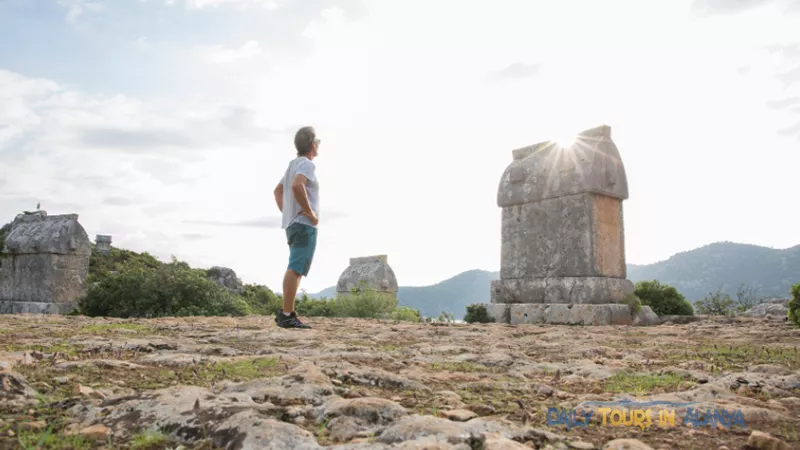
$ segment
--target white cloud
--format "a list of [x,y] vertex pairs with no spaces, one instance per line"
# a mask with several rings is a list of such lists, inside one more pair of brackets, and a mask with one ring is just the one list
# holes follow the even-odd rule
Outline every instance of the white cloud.
[[198,50],[207,61],[217,64],[225,64],[243,60],[251,59],[263,54],[263,50],[258,42],[254,40],[250,40],[237,49],[230,49],[220,45],[199,48]]
[[[264,197],[256,193],[271,190],[272,178],[264,180],[262,168],[275,166],[285,160],[272,149],[277,138],[290,143],[290,135],[255,124],[258,113],[244,106],[202,101],[143,101],[122,96],[99,96],[82,93],[46,80],[31,79],[14,73],[0,70],[0,173],[0,217],[8,219],[39,201],[50,214],[78,212],[89,234],[109,233],[120,246],[167,256],[172,252],[197,264],[215,263],[216,255],[225,254],[224,246],[247,246],[246,239],[258,230],[226,236],[226,229],[207,230],[205,226],[186,224],[187,220],[211,220],[250,221],[264,219],[266,210],[252,207]],[[215,239],[185,239],[184,234],[209,235]],[[230,238],[246,240],[232,245]],[[223,256],[233,266],[237,263]]]
[[[287,3],[289,0],[186,0],[187,8],[193,9],[214,8],[222,6],[233,6],[242,9],[246,9],[252,7],[258,7],[270,10],[275,10]],[[170,1],[174,3],[174,0],[167,0],[169,4]]]
[[[767,8],[704,19],[690,14],[691,0],[658,3],[633,0],[587,1],[581,5],[505,0],[503,8],[487,8],[480,1],[369,1],[367,13],[355,17],[345,8],[329,7],[290,37],[304,37],[303,53],[284,51],[277,39],[239,30],[212,40],[236,45],[179,49],[191,57],[202,56],[211,65],[175,64],[197,95],[148,100],[122,96],[96,96],[88,87],[81,90],[0,71],[0,214],[8,217],[38,200],[52,212],[78,212],[90,233],[110,233],[119,246],[177,256],[199,265],[229,265],[245,280],[262,282],[279,289],[287,252],[283,233],[275,228],[277,213],[270,193],[294,153],[291,137],[297,126],[315,125],[323,142],[317,165],[322,187],[323,225],[311,277],[302,286],[313,291],[333,284],[352,256],[386,253],[402,285],[432,283],[466,269],[499,269],[500,210],[496,205],[497,183],[515,148],[605,123],[611,126],[628,172],[631,199],[624,203],[627,261],[645,264],[712,241],[729,240],[781,247],[798,244],[792,222],[763,219],[785,213],[786,201],[775,193],[791,192],[800,158],[795,137],[778,135],[795,129],[800,82],[787,86],[776,75],[789,73],[798,65],[791,52],[767,53],[763,46],[797,43],[798,18]],[[187,2],[193,8],[264,6],[264,1]],[[204,84],[191,75],[202,69]]]
[[82,0],[58,0],[58,4],[67,9],[68,11],[66,17],[67,21],[74,25],[77,24],[79,18],[86,12],[101,12],[104,8],[104,4],[98,1]]

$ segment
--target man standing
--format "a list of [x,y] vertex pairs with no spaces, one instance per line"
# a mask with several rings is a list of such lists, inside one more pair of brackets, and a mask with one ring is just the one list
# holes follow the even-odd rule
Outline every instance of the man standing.
[[276,325],[285,328],[312,328],[298,320],[295,310],[295,297],[302,277],[308,275],[315,251],[319,208],[319,186],[315,173],[315,166],[312,161],[317,156],[320,142],[317,138],[313,127],[304,127],[296,132],[294,143],[297,151],[297,158],[290,162],[283,178],[274,190],[275,201],[282,213],[282,228],[286,230],[287,239],[290,250],[289,264],[283,280],[283,309],[276,314]]

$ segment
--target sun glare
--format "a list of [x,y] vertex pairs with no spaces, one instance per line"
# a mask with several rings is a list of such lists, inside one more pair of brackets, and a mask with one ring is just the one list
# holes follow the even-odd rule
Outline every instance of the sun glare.
[[577,136],[562,136],[555,139],[554,141],[558,146],[559,148],[564,149],[569,149],[575,144],[577,140]]

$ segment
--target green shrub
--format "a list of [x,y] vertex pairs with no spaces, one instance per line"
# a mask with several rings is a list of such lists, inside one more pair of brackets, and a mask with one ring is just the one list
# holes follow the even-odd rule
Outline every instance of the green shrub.
[[658,316],[667,315],[693,315],[694,313],[692,306],[674,287],[664,284],[663,285],[657,280],[651,281],[643,281],[636,283],[635,296],[640,300],[642,305],[650,307]]
[[251,310],[245,298],[231,293],[207,278],[204,270],[192,269],[189,265],[174,258],[171,263],[158,263],[158,267],[151,267],[146,258],[130,258],[116,266],[119,274],[101,274],[100,281],[96,281],[89,285],[86,295],[79,302],[79,311],[86,316],[135,317],[153,317],[198,315],[209,316],[241,316],[250,314]]
[[799,283],[792,286],[790,293],[791,297],[790,301],[788,305],[788,317],[791,322],[797,326],[800,326],[800,283]]
[[464,317],[464,321],[468,323],[489,323],[494,322],[494,318],[490,317],[484,304],[476,303],[475,304],[471,304],[466,307],[466,314]]
[[241,295],[248,305],[253,314],[262,315],[274,315],[282,309],[282,299],[265,286],[246,284]]
[[709,296],[695,303],[696,308],[699,313],[704,315],[723,316],[730,316],[734,314],[733,300],[729,295],[723,292],[720,287],[715,294],[710,293]]
[[368,318],[384,318],[389,316],[397,307],[398,301],[394,295],[370,290],[364,290],[360,292],[337,296],[335,303],[335,313],[337,317]]
[[109,253],[105,254],[96,252],[94,244],[92,244],[92,252],[89,262],[89,271],[86,283],[91,284],[102,281],[115,272],[120,272],[125,271],[128,263],[137,262],[148,268],[155,269],[161,266],[163,263],[153,256],[147,253],[137,253],[133,251],[112,247]]
[[336,304],[334,300],[328,300],[327,298],[315,299],[310,299],[304,293],[300,298],[296,299],[295,306],[295,311],[300,315],[311,317],[335,317]]
[[634,315],[639,313],[642,308],[642,303],[640,299],[634,294],[628,294],[624,299],[624,303],[628,305],[632,314]]
[[321,298],[317,299],[310,299],[304,294],[296,299],[295,309],[299,315],[311,317],[369,318],[399,320],[414,322],[422,321],[421,313],[417,310],[406,307],[397,307],[398,301],[394,295],[377,292],[373,290],[364,289],[345,295],[339,295],[334,299]]
[[438,322],[451,323],[455,322],[455,319],[454,314],[448,311],[442,311],[439,316],[437,320]]
[[406,321],[415,323],[419,323],[423,321],[421,313],[418,309],[414,309],[404,306],[397,308],[389,314],[389,319],[402,321]]

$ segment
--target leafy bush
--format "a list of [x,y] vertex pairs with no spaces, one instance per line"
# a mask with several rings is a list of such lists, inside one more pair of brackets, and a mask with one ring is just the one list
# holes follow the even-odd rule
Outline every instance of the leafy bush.
[[422,322],[423,318],[420,311],[416,309],[414,309],[407,307],[403,306],[397,308],[389,314],[389,318],[393,320],[405,321],[417,323]]
[[693,315],[694,313],[692,306],[676,288],[665,284],[662,285],[658,280],[651,281],[643,281],[636,283],[634,295],[640,299],[642,305],[650,307],[658,316],[667,315]]
[[700,314],[709,315],[731,316],[734,312],[733,301],[727,293],[722,292],[721,288],[715,293],[710,293],[709,296],[695,303],[697,310]]
[[192,269],[189,265],[174,258],[171,263],[161,263],[157,261],[157,267],[151,267],[146,258],[130,258],[125,263],[119,263],[119,274],[101,274],[100,281],[93,282],[89,287],[86,296],[79,301],[79,311],[86,316],[139,317],[187,316],[193,315],[214,316],[241,316],[251,314],[251,309],[244,297],[234,295],[207,278],[204,270]]
[[454,314],[448,311],[442,311],[438,317],[437,322],[451,323],[455,322],[455,319]]
[[108,254],[99,253],[94,250],[94,244],[92,244],[92,253],[89,263],[89,273],[87,279],[89,285],[102,281],[109,276],[114,275],[114,272],[121,272],[126,270],[128,263],[136,262],[148,268],[155,269],[161,266],[163,263],[153,256],[147,253],[138,253],[128,250],[112,247]]
[[295,310],[297,314],[312,317],[336,317],[335,311],[336,309],[335,300],[330,300],[326,298],[316,299],[310,299],[304,293],[301,297],[296,299],[295,306]]
[[630,309],[631,314],[636,315],[641,311],[642,307],[642,303],[640,299],[634,294],[628,294],[624,299],[624,303],[628,305]]
[[796,325],[800,327],[800,283],[799,283],[792,286],[790,293],[791,297],[790,301],[788,305],[788,317],[791,322]]
[[466,314],[464,317],[464,321],[468,323],[489,323],[494,322],[494,319],[488,315],[485,304],[475,303],[467,306],[466,309]]
[[265,286],[248,284],[243,287],[242,296],[248,305],[253,314],[262,315],[274,315],[282,309],[282,298],[278,296]]
[[365,290],[360,292],[347,295],[339,295],[335,301],[335,312],[337,317],[370,318],[384,318],[397,309],[398,301],[394,295],[369,290]]
[[304,315],[310,317],[340,317],[386,319],[416,322],[422,322],[421,311],[407,307],[397,307],[398,300],[392,295],[369,290],[363,289],[346,295],[340,295],[333,299],[322,298],[318,299],[310,299],[304,294],[296,300],[295,309],[299,315]]

